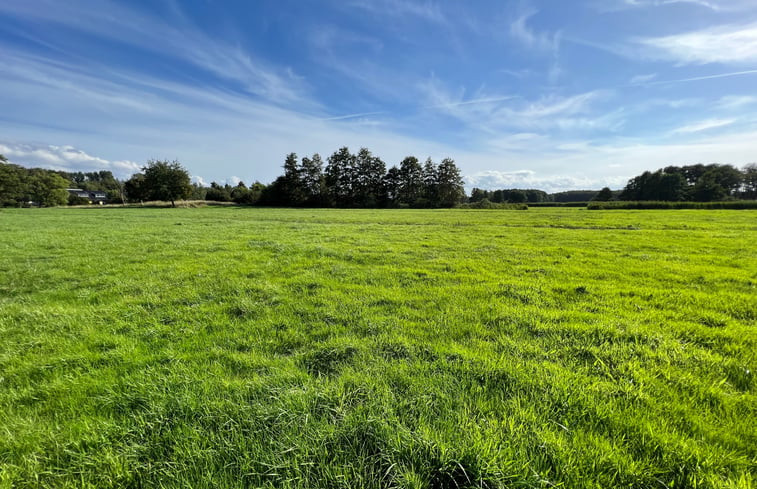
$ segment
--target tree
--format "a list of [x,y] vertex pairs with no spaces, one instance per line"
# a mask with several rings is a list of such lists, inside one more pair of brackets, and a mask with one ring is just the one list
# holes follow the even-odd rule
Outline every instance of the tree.
[[305,204],[311,206],[318,206],[322,204],[323,199],[323,195],[325,191],[325,181],[323,173],[323,163],[320,155],[317,153],[310,158],[303,156],[301,164],[301,182],[305,198]]
[[384,162],[380,158],[375,156],[366,148],[361,148],[355,157],[355,161],[353,179],[353,199],[352,204],[362,207],[376,207],[379,203],[384,201],[383,179],[386,172],[386,167]]
[[172,206],[175,207],[175,200],[188,198],[192,191],[189,174],[177,160],[172,162],[157,160],[150,160],[143,169],[145,194],[149,200],[155,200],[170,201]]
[[600,192],[591,200],[596,201],[604,202],[612,200],[613,196],[613,194],[610,188],[609,187],[605,187],[600,190]]
[[8,160],[2,155],[0,155],[0,206],[19,206],[23,203],[25,195],[28,193],[28,180],[27,175],[28,171],[20,166],[8,163]]
[[417,158],[413,156],[407,156],[401,163],[399,168],[401,180],[398,198],[401,204],[413,205],[417,201],[423,197],[424,187],[423,170]]
[[228,202],[232,200],[231,190],[230,190],[214,181],[211,184],[210,188],[208,188],[205,195],[205,199],[210,201],[223,202]]
[[348,147],[342,147],[331,155],[328,159],[328,163],[325,169],[325,180],[329,199],[333,205],[340,206],[348,206],[352,204],[353,188],[353,176],[355,161],[355,156],[351,154]]
[[390,207],[399,203],[401,188],[403,180],[401,171],[397,166],[392,166],[383,178],[383,186],[385,194],[385,205]]
[[298,206],[302,205],[306,199],[306,194],[302,179],[302,170],[298,162],[298,157],[296,153],[291,153],[285,158],[282,192],[283,190],[283,200],[287,205]]
[[672,171],[668,167],[667,171],[659,170],[653,173],[648,171],[630,180],[620,195],[619,199],[629,201],[677,201],[684,200],[686,196],[686,178],[682,172]]
[[724,186],[719,183],[716,172],[706,171],[699,179],[691,192],[693,199],[700,202],[708,202],[722,200],[728,195],[728,191]]
[[526,194],[523,190],[514,189],[508,192],[507,201],[510,203],[522,203],[527,202],[528,198]]
[[63,205],[67,205],[69,194],[67,190],[69,183],[65,178],[52,171],[34,168],[29,171],[28,188],[30,200],[37,202],[40,207],[45,207]]
[[433,203],[437,201],[438,173],[438,168],[429,156],[424,164],[422,173],[423,183],[423,198],[427,205],[433,205]]
[[147,190],[145,183],[145,176],[141,173],[137,173],[124,183],[124,191],[128,200],[134,202],[141,202],[148,199]]
[[459,170],[452,159],[446,157],[439,165],[437,169],[436,188],[437,200],[439,206],[446,207],[452,207],[462,202],[465,197],[464,183]]
[[743,174],[743,190],[742,194],[743,198],[752,199],[757,199],[757,163],[752,163],[744,167]]
[[727,196],[731,196],[741,187],[743,180],[743,173],[731,165],[709,165],[707,170],[703,176],[704,177],[711,173],[713,179],[725,190]]

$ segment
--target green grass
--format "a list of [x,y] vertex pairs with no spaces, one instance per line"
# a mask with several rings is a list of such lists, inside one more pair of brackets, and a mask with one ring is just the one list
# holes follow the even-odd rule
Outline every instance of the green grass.
[[470,488],[753,488],[757,479],[757,361],[757,214],[750,211],[588,211],[580,209],[532,209],[527,211],[405,210],[396,211],[205,208],[197,209],[33,209],[0,211],[0,488],[89,487]]

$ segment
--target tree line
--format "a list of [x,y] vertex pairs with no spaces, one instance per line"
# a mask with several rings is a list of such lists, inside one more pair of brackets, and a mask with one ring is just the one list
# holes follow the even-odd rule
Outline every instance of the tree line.
[[706,165],[702,164],[683,166],[669,166],[654,172],[647,171],[631,179],[619,195],[617,200],[628,201],[683,201],[706,202],[740,199],[757,199],[757,164],[752,163],[740,170],[731,165],[715,164]]
[[284,173],[270,185],[262,190],[259,203],[265,205],[307,207],[361,207],[365,208],[386,207],[453,207],[466,199],[461,172],[452,159],[446,158],[436,165],[429,157],[422,165],[416,156],[405,157],[400,164],[387,169],[385,162],[366,148],[361,148],[355,155],[345,146],[330,155],[325,164],[319,154],[299,159],[295,153],[288,154],[284,163]]
[[730,165],[713,164],[709,165],[670,166],[653,172],[648,171],[631,179],[622,191],[613,191],[606,187],[600,191],[584,190],[549,194],[538,189],[510,189],[488,190],[474,188],[470,197],[466,196],[460,171],[452,159],[446,158],[436,165],[429,157],[422,165],[418,158],[410,156],[388,169],[384,161],[364,147],[355,154],[343,146],[324,161],[319,154],[300,158],[294,153],[287,155],[283,165],[283,173],[268,186],[256,181],[248,186],[243,182],[232,185],[213,182],[207,187],[192,182],[186,169],[177,161],[150,160],[140,171],[124,182],[116,178],[110,171],[82,172],[66,172],[23,167],[13,164],[0,154],[0,206],[16,206],[33,205],[46,206],[86,204],[88,200],[66,190],[70,188],[104,192],[111,203],[155,201],[206,200],[252,205],[307,207],[409,207],[420,208],[453,207],[462,203],[484,205],[489,203],[538,204],[597,201],[694,201],[703,202],[739,199],[757,199],[757,164],[750,164],[740,170]]
[[69,194],[66,189],[69,185],[69,181],[58,172],[36,168],[29,169],[10,163],[4,156],[0,154],[0,206],[11,206],[18,207],[32,202],[42,206],[54,206],[67,204]]

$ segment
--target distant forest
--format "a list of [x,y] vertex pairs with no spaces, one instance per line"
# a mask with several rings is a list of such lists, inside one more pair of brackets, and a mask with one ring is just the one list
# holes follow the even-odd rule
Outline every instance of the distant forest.
[[92,202],[71,189],[104,193],[108,203],[130,203],[157,200],[203,200],[265,206],[302,207],[388,208],[445,208],[467,203],[480,205],[489,203],[536,204],[600,201],[631,201],[710,202],[757,198],[757,164],[751,164],[739,169],[731,165],[712,164],[708,165],[671,166],[652,172],[648,171],[630,180],[624,189],[613,191],[609,188],[551,193],[535,189],[510,189],[488,190],[473,188],[470,196],[466,195],[460,170],[452,159],[446,158],[437,164],[429,158],[422,164],[415,156],[408,156],[398,165],[388,168],[382,159],[363,148],[354,154],[344,146],[328,157],[325,163],[318,154],[299,158],[294,152],[286,156],[283,167],[283,174],[267,185],[257,182],[247,185],[243,182],[232,185],[213,182],[207,187],[191,183],[189,174],[178,162],[150,161],[141,171],[125,181],[115,178],[110,171],[84,172],[66,172],[23,167],[13,164],[0,154],[0,206],[8,207],[74,205],[88,204]]

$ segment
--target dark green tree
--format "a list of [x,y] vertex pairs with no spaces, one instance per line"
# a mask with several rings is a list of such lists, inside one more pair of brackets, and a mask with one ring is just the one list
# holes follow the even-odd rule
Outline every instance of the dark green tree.
[[212,181],[210,186],[207,190],[205,195],[205,199],[210,201],[223,202],[230,202],[232,198],[230,189],[226,188],[226,186],[223,186],[214,181]]
[[743,170],[743,176],[742,197],[748,199],[757,199],[757,163],[751,163],[753,164],[746,165]]
[[384,205],[388,207],[394,207],[400,203],[400,195],[403,181],[401,169],[393,165],[387,172],[383,179],[383,185],[386,199]]
[[438,205],[444,207],[452,207],[461,203],[465,199],[464,183],[460,171],[451,158],[445,158],[439,165],[437,169],[436,187],[437,201]]
[[483,201],[484,199],[488,199],[488,191],[477,188],[473,188],[471,195],[468,201],[472,203]]
[[318,206],[323,205],[323,195],[325,192],[325,179],[323,173],[323,163],[320,155],[317,153],[310,158],[303,156],[301,164],[301,182],[305,199],[305,204],[309,206]]
[[342,147],[331,155],[328,159],[328,163],[325,169],[325,179],[329,200],[332,205],[343,207],[352,205],[355,157],[347,147]]
[[141,202],[148,199],[147,189],[145,185],[145,176],[141,173],[137,173],[124,183],[124,192],[128,200],[132,202]]
[[47,207],[65,205],[68,203],[69,192],[66,190],[69,185],[69,181],[57,173],[52,171],[34,168],[29,170],[28,185],[29,198],[41,207]]
[[407,156],[401,163],[399,168],[401,179],[398,198],[400,203],[410,205],[414,205],[420,199],[424,197],[424,178],[423,169],[416,157],[412,156]]
[[728,189],[719,183],[717,172],[706,171],[699,179],[692,189],[691,194],[693,200],[701,202],[719,201],[725,199],[729,194]]
[[424,206],[434,206],[437,201],[438,203],[438,168],[429,156],[424,164],[423,169],[423,194]]
[[177,160],[172,162],[157,160],[150,160],[143,169],[144,179],[143,183],[148,200],[153,200],[170,201],[172,206],[175,207],[175,200],[185,199],[190,195],[192,191],[189,174]]
[[612,190],[608,187],[603,187],[599,192],[592,200],[595,201],[606,202],[612,200],[613,196]]
[[296,153],[291,153],[285,158],[283,181],[283,191],[284,195],[282,199],[287,205],[294,206],[300,206],[305,203],[307,196],[304,186],[302,169],[298,162],[298,157]]
[[359,207],[376,207],[385,200],[384,197],[383,180],[386,172],[386,165],[380,158],[374,155],[366,148],[361,148],[355,158],[353,186],[353,199],[352,204]]
[[0,206],[21,206],[25,199],[25,197],[28,193],[28,185],[27,170],[17,165],[12,164],[2,155],[0,155]]

